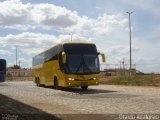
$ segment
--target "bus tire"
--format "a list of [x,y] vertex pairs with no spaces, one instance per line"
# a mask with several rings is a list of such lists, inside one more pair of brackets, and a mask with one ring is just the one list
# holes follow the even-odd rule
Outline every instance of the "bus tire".
[[39,87],[42,86],[40,84],[40,80],[38,76],[36,82],[37,80],[36,84],[38,88]]
[[35,78],[35,83],[37,87],[38,85],[38,80],[36,76]]
[[81,86],[82,90],[87,90],[88,88],[88,86]]
[[58,90],[59,88],[58,84],[58,80],[56,76],[54,79],[54,84],[53,88]]

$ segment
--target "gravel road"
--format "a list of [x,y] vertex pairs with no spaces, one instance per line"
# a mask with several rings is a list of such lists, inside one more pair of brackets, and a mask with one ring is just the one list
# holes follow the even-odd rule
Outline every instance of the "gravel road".
[[[83,91],[79,88],[63,88],[60,90],[55,90],[51,88],[41,87],[36,87],[32,81],[26,81],[22,82],[10,82],[0,83],[0,112],[4,114],[8,113],[16,115],[20,114],[24,116],[30,114],[43,114],[43,116],[47,114],[49,115],[49,119],[53,118],[53,114],[55,119],[84,119],[82,120],[89,119],[95,120],[98,119],[119,119],[115,117],[119,115],[126,114],[160,114],[160,88],[154,87],[144,87],[126,86],[106,85],[102,85],[89,87],[88,91]],[[44,119],[42,116],[40,118]]]

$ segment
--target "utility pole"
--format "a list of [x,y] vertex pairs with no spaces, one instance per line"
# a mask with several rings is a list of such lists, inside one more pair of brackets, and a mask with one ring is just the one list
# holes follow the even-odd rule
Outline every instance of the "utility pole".
[[121,69],[121,60],[120,62],[120,71]]
[[20,75],[20,70],[21,68],[20,67],[21,61],[19,59],[19,77]]
[[14,65],[15,72],[16,74],[15,73],[16,77],[18,75],[17,72],[17,45],[13,46],[15,47],[15,53],[16,57],[15,55],[16,59],[16,65]]
[[123,66],[123,69],[125,69],[124,64],[124,57],[122,62]]
[[123,66],[123,73],[125,76],[125,69],[124,62],[125,64],[124,59],[124,57],[122,62]]
[[17,66],[17,46],[15,46],[16,48],[16,68]]
[[131,17],[130,17],[133,12],[126,12],[129,16],[129,35],[130,47],[130,71],[132,68],[132,57],[131,44]]

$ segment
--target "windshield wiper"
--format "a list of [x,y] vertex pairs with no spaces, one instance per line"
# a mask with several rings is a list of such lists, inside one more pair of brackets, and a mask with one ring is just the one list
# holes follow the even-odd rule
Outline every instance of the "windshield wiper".
[[80,68],[83,64],[83,57],[82,59],[83,56],[81,54],[81,62],[76,71],[76,75],[77,74]]
[[66,71],[67,69],[69,73],[71,72],[70,68],[68,64],[69,63],[66,63],[65,67]]
[[[92,73],[93,72],[88,66],[85,62],[84,60],[84,64],[87,69]],[[85,70],[84,71],[85,73]]]
[[[82,60],[81,61],[80,65],[79,65],[77,70],[76,71],[76,75],[83,64],[92,74],[93,71],[89,68],[85,62],[84,57],[85,56],[81,55]],[[83,66],[83,72],[85,72],[85,68]]]

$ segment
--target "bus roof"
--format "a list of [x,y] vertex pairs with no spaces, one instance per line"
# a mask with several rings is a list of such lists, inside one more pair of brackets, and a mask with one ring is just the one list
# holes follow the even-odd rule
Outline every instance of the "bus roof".
[[79,41],[81,42],[75,41],[69,41],[67,42],[61,42],[55,45],[49,47],[43,51],[35,55],[36,56],[54,47],[54,46],[68,44],[95,44],[91,42],[83,42]]
[[93,44],[95,43],[89,42],[82,42],[74,41],[71,41],[67,42],[62,42],[59,44]]

